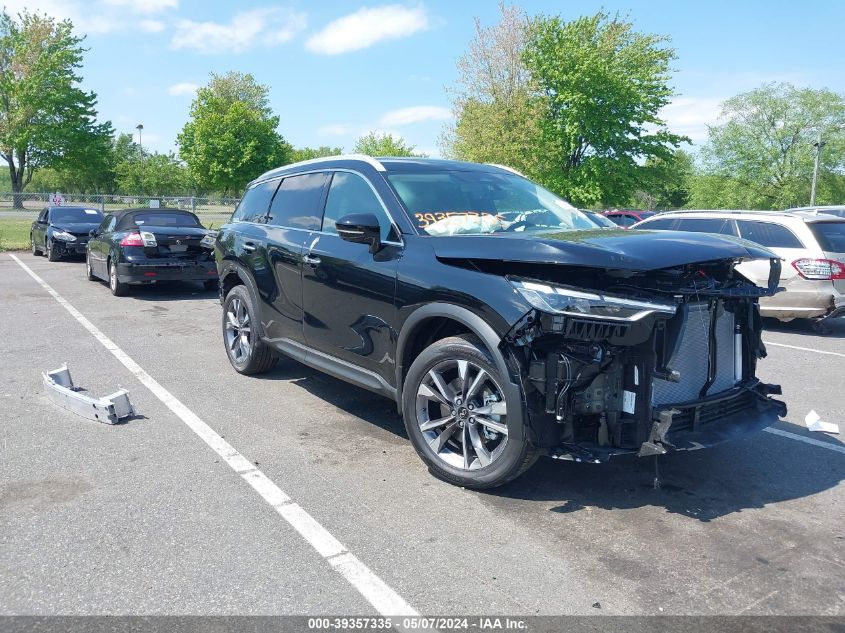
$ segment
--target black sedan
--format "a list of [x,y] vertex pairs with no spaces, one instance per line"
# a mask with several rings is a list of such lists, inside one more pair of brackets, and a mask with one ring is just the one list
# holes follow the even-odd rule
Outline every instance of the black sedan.
[[103,219],[103,215],[99,210],[88,207],[70,206],[50,206],[43,209],[36,220],[32,224],[30,234],[33,255],[45,254],[50,261],[57,261],[66,255],[85,254],[90,231],[100,225]]
[[119,296],[127,294],[130,285],[157,283],[163,281],[202,281],[206,289],[216,289],[218,276],[213,255],[213,233],[203,227],[195,214],[178,209],[128,209],[107,214],[99,226],[92,231],[88,245],[86,264],[88,280],[108,280],[112,294]]

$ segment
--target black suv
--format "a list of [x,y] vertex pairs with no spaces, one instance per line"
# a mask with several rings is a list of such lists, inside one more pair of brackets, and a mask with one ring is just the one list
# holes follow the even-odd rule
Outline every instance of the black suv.
[[[695,233],[601,229],[573,206],[506,167],[439,160],[342,156],[302,162],[270,171],[251,183],[229,223],[220,228],[215,247],[223,307],[222,330],[226,352],[236,372],[251,374],[270,370],[279,353],[395,400],[416,451],[436,476],[473,489],[500,485],[521,474],[541,453],[569,460],[597,462],[625,452],[643,456],[703,447],[770,425],[787,412],[783,403],[768,397],[781,389],[755,379],[756,360],[765,356],[757,298],[778,292],[780,261],[770,252],[745,240]],[[771,270],[768,287],[757,287],[734,270],[739,261],[768,259]]]

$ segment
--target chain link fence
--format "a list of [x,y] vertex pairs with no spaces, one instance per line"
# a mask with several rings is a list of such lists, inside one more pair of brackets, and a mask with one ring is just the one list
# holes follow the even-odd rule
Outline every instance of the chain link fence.
[[222,222],[228,219],[239,202],[239,198],[210,198],[187,196],[102,195],[90,194],[48,193],[24,193],[0,192],[0,213],[7,217],[18,214],[22,217],[33,216],[47,205],[56,204],[67,206],[91,206],[105,212],[119,209],[144,207],[177,208],[191,211],[199,215],[205,224]]

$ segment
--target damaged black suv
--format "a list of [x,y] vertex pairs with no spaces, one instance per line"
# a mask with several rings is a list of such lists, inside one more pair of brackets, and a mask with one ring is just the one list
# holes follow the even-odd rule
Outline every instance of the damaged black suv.
[[[506,167],[439,160],[342,156],[303,162],[268,172],[250,184],[229,223],[220,228],[215,247],[221,288],[223,341],[232,366],[243,375],[271,370],[280,354],[396,400],[412,443],[432,473],[452,483],[473,488],[496,487],[521,474],[542,454],[580,461],[603,461],[613,455],[631,453],[643,456],[708,446],[770,425],[786,412],[784,404],[770,397],[781,390],[754,377],[757,359],[765,356],[757,298],[777,293],[780,262],[769,250],[735,238],[695,233],[602,229],[568,203]],[[771,270],[768,287],[758,287],[734,270],[737,263],[767,259]],[[288,415],[284,401],[277,404],[280,423]]]

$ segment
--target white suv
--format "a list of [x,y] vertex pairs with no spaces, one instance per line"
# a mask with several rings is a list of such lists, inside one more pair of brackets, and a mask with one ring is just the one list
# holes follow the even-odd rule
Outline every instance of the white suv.
[[[638,223],[631,228],[715,233],[743,238],[767,247],[783,259],[780,285],[787,290],[759,301],[762,315],[788,321],[797,318],[815,318],[821,329],[825,319],[845,314],[845,219],[831,215],[802,211],[757,211],[698,210],[663,213]],[[766,285],[769,269],[765,262],[744,262],[735,269],[758,285]]]

